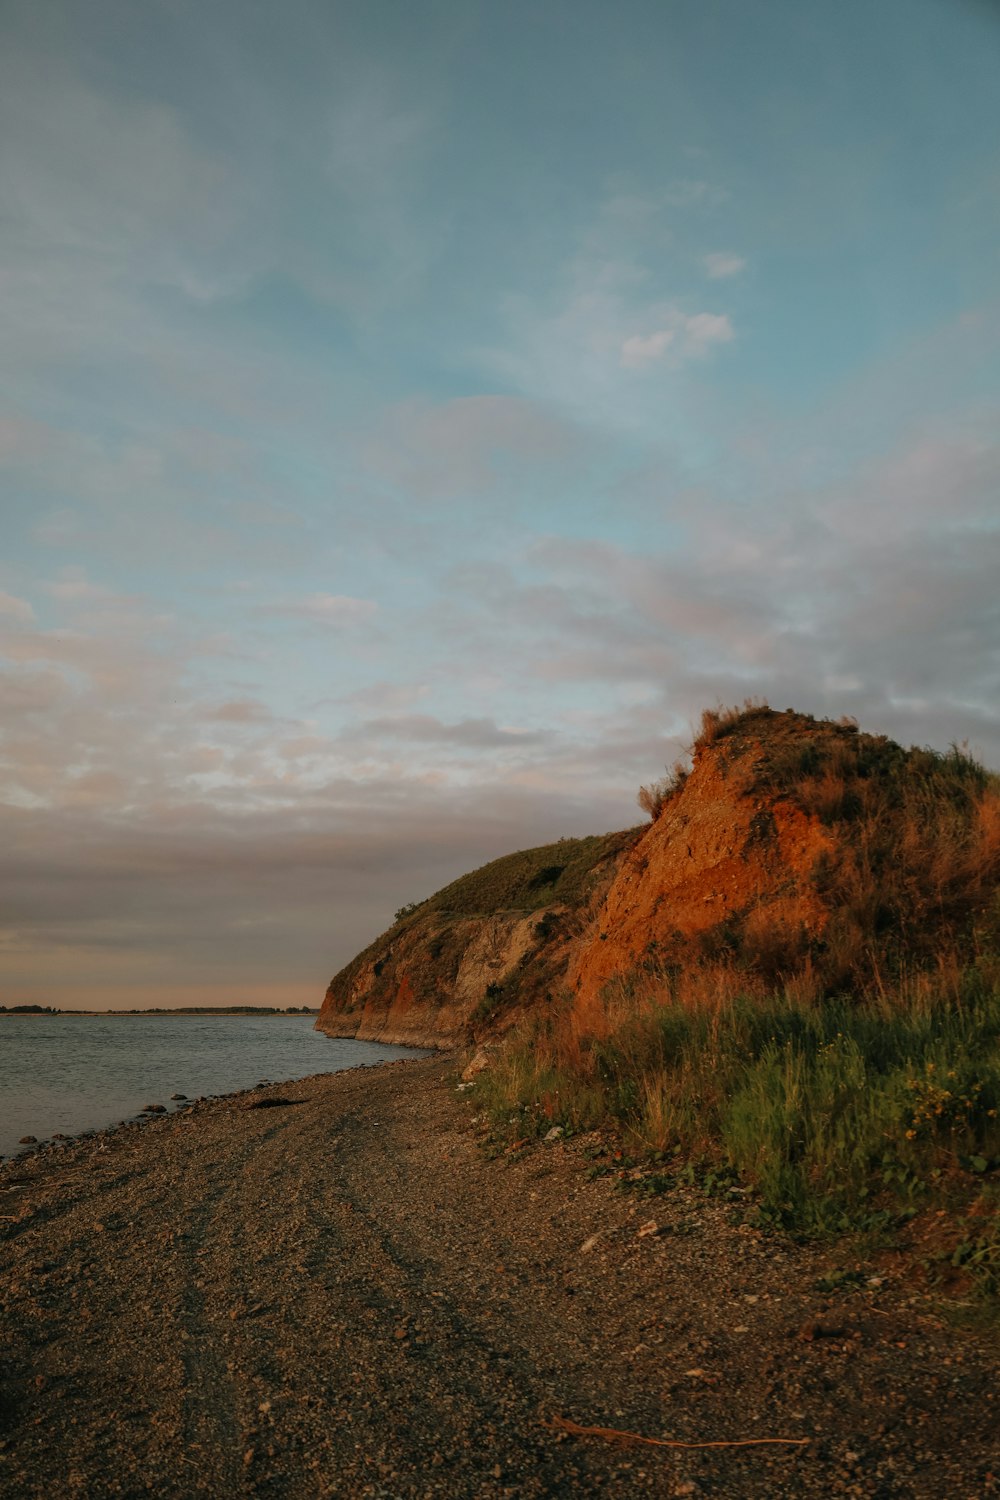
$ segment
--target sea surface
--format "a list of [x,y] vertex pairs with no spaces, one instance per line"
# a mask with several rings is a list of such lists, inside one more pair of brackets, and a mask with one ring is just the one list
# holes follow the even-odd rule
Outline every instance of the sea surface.
[[89,1129],[99,1129],[136,1115],[148,1104],[162,1104],[173,1110],[169,1095],[180,1092],[190,1098],[231,1093],[264,1081],[277,1082],[420,1054],[413,1049],[327,1037],[314,1029],[315,1016],[7,1016],[0,1016],[0,1156],[19,1152],[18,1138],[31,1134],[44,1141],[59,1133],[72,1136]]

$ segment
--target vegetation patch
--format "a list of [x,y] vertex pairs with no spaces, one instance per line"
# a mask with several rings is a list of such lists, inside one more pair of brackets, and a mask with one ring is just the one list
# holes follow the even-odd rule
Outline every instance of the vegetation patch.
[[467,916],[486,916],[506,911],[533,911],[549,905],[560,904],[573,908],[584,904],[591,893],[599,868],[635,841],[642,829],[635,828],[618,833],[575,839],[565,839],[533,849],[520,851],[493,861],[453,882],[422,903],[421,910],[433,910]]
[[675,1175],[751,1190],[757,1223],[808,1237],[858,1233],[893,1239],[918,1215],[946,1207],[955,1240],[940,1254],[995,1296],[1000,1273],[1000,966],[983,963],[964,969],[957,987],[918,985],[860,1003],[848,997],[805,1003],[793,993],[733,994],[714,1008],[694,1008],[677,996],[630,1013],[620,998],[605,1008],[604,1024],[584,1029],[568,1001],[515,1030],[477,1087],[486,1107],[518,1137],[544,1133],[556,1122],[573,1131],[609,1128],[640,1164],[617,1168],[632,1192],[663,1192]]
[[[692,961],[730,958],[737,966],[772,985],[793,980],[825,995],[892,988],[906,972],[964,966],[983,954],[1000,952],[1000,779],[957,745],[942,753],[923,747],[904,748],[884,735],[862,734],[852,720],[822,720],[792,712],[778,713],[758,701],[740,708],[707,711],[692,749],[694,759],[709,751],[727,776],[739,762],[751,772],[746,793],[758,802],[741,855],[748,863],[777,845],[777,809],[789,802],[828,831],[828,839],[806,880],[826,912],[822,932],[806,933],[801,926],[781,925],[769,910],[778,886],[763,890],[754,903],[698,937],[690,956]],[[639,800],[655,816],[674,799],[684,779],[640,789]]]

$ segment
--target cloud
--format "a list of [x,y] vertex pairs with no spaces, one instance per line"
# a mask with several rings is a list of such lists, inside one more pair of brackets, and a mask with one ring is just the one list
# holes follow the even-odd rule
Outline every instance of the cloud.
[[65,693],[66,680],[62,673],[52,669],[0,670],[0,708],[8,717],[8,724],[17,715],[27,715],[43,713],[54,708]]
[[490,717],[468,718],[449,724],[432,715],[399,715],[368,720],[344,732],[343,738],[368,738],[379,741],[389,738],[431,745],[446,745],[476,750],[519,749],[541,745],[553,739],[549,732],[500,726]]
[[[990,763],[1000,761],[995,660],[1000,659],[1000,535],[992,503],[1000,455],[992,412],[920,433],[823,491],[776,490],[767,511],[745,509],[706,484],[640,546],[578,532],[512,540],[507,552],[441,571],[434,608],[406,618],[420,653],[392,663],[397,677],[307,703],[308,720],[251,681],[210,697],[198,672],[205,638],[136,608],[126,631],[115,616],[89,615],[73,630],[41,630],[19,609],[0,620],[0,724],[0,907],[4,912],[4,999],[69,997],[102,979],[106,995],[213,985],[217,995],[264,982],[319,997],[327,978],[391,918],[392,911],[490,857],[552,838],[624,826],[635,820],[634,790],[674,759],[703,706],[763,694],[776,706],[857,716],[864,727],[939,746],[966,738]],[[281,618],[311,618],[313,595],[304,593]]]
[[35,613],[29,602],[4,591],[0,589],[0,619],[4,619],[14,622],[31,623],[35,618]]
[[584,466],[590,445],[587,435],[541,403],[519,397],[493,394],[458,398],[438,403],[412,399],[390,409],[365,445],[363,457],[368,472],[407,494],[439,504],[504,487],[517,491],[517,477],[527,471],[536,476],[540,470],[571,472]]
[[425,682],[397,682],[375,681],[341,697],[339,702],[376,715],[408,708],[426,696],[429,690]]
[[646,336],[634,335],[624,341],[621,351],[621,363],[625,368],[641,368],[660,359],[676,338],[676,331],[672,329],[663,329]]
[[673,308],[667,314],[666,325],[649,334],[629,336],[621,345],[620,362],[624,368],[643,369],[659,361],[670,352],[675,353],[678,363],[687,358],[704,358],[713,346],[733,341],[736,336],[728,315],[700,312],[689,316]]
[[739,274],[746,267],[746,261],[743,257],[733,254],[721,252],[706,254],[703,260],[703,264],[710,279],[726,279]]
[[321,755],[329,755],[332,747],[329,737],[316,734],[303,734],[277,744],[277,753],[285,760],[292,761],[312,759]]
[[89,579],[84,569],[77,566],[64,568],[61,578],[44,583],[45,591],[58,602],[72,606],[98,606],[118,608],[132,608],[139,602],[137,596],[125,596]]
[[[504,385],[569,415],[591,436],[625,430],[663,440],[663,400],[647,399],[622,371],[658,369],[675,373],[736,336],[728,316],[716,311],[683,310],[669,247],[675,237],[669,199],[655,201],[611,193],[576,237],[551,283],[555,289],[548,296],[517,294],[506,299],[504,338],[498,346],[481,350],[481,361]],[[678,199],[688,204],[714,201],[708,184],[678,184]]]
[[[379,50],[367,59],[314,15],[303,27],[326,60],[321,85],[309,86],[304,57],[302,87],[282,92],[280,72],[267,65],[268,46],[253,47],[248,32],[207,89],[195,72],[179,95],[160,88],[146,98],[133,70],[113,80],[122,45],[108,7],[97,6],[92,26],[80,31],[63,16],[59,47],[26,17],[11,16],[0,64],[0,137],[4,138],[5,208],[6,335],[33,358],[95,347],[131,356],[178,347],[174,327],[178,303],[201,316],[221,301],[237,302],[276,274],[359,323],[401,298],[430,261],[446,229],[440,215],[418,214],[428,142],[433,138],[436,107],[426,96],[414,97],[405,70],[392,71]],[[202,44],[208,51],[228,45],[207,32]]]
[[[382,32],[373,59],[314,6],[278,67],[252,15],[236,40],[210,18],[202,29],[202,61],[226,54],[145,100],[140,73],[114,74],[123,45],[113,6],[84,23],[63,5],[55,31],[16,6],[0,60],[0,134],[7,190],[0,322],[16,416],[0,425],[6,496],[25,552],[6,547],[0,599],[0,940],[22,965],[15,979],[62,994],[85,971],[115,984],[253,984],[259,971],[317,994],[402,902],[514,846],[634,819],[634,788],[675,756],[674,740],[705,705],[755,694],[818,712],[855,712],[866,726],[942,745],[967,736],[989,758],[1000,761],[996,496],[1000,478],[995,412],[961,424],[940,415],[980,396],[996,348],[996,315],[966,317],[942,350],[915,342],[868,382],[856,368],[817,417],[798,404],[794,426],[765,409],[767,381],[710,383],[696,363],[721,353],[736,330],[724,302],[743,263],[713,215],[726,193],[692,162],[691,177],[606,184],[593,215],[582,198],[561,197],[518,236],[465,264],[456,285],[446,259],[423,281],[442,243],[459,255],[450,148],[442,214],[424,170],[450,88],[437,39],[393,73]],[[314,63],[285,88],[298,34]],[[38,542],[60,550],[29,580]],[[491,232],[471,199],[472,235]]]
[[379,606],[375,600],[325,593],[313,593],[299,600],[290,600],[268,605],[258,606],[257,611],[261,615],[305,620],[315,624],[337,628],[346,628],[360,625],[372,619],[378,611]]
[[669,185],[663,195],[663,200],[668,206],[676,208],[707,207],[716,207],[727,201],[729,197],[728,189],[704,179],[678,179]]
[[695,357],[703,356],[714,344],[730,342],[736,337],[728,316],[702,312],[684,319],[685,351]]
[[244,698],[226,701],[205,709],[204,716],[207,720],[233,724],[263,724],[272,722],[274,717],[265,704],[255,699]]
[[[204,434],[192,442],[190,430],[165,423],[135,436],[100,437],[88,428],[86,416],[79,416],[80,426],[62,426],[23,417],[7,423],[7,442],[0,446],[0,473],[14,503],[12,525],[20,520],[33,541],[73,559],[45,589],[63,603],[101,603],[78,558],[97,557],[101,569],[145,567],[154,555],[160,568],[182,565],[185,571],[211,571],[215,580],[230,569],[260,568],[270,573],[315,555],[316,535],[283,501],[285,492],[275,481],[266,442],[214,442]],[[104,589],[104,602],[123,603],[127,597]],[[191,379],[200,399],[204,369]]]
[[59,813],[0,808],[0,907],[4,911],[4,1002],[56,992],[64,1005],[84,988],[105,987],[103,1001],[131,986],[133,995],[173,985],[175,994],[195,984],[230,992],[264,983],[306,991],[318,1004],[329,976],[391,920],[397,906],[429,894],[456,876],[516,847],[583,831],[592,821],[620,821],[607,805],[544,789],[490,782],[461,790],[397,776],[368,784],[338,778],[279,812],[256,814],[251,825],[244,814],[201,806],[177,807],[163,824],[108,823],[99,799],[120,789],[81,785],[79,799]]

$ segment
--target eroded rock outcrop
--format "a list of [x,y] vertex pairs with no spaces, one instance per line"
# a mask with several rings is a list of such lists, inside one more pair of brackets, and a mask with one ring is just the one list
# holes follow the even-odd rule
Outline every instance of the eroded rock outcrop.
[[406,914],[331,981],[316,1026],[330,1035],[444,1048],[501,1029],[531,1005],[545,1002],[565,986],[567,969],[578,943],[617,868],[619,857],[641,831],[637,829],[618,834],[561,842],[499,859],[454,883]]
[[743,733],[695,747],[692,770],[641,837],[625,854],[592,928],[583,938],[569,967],[569,980],[584,1006],[596,999],[608,980],[646,961],[663,964],[699,957],[716,957],[737,944],[745,960],[753,949],[760,961],[773,949],[784,957],[822,940],[829,912],[818,891],[815,872],[835,854],[836,837],[815,812],[808,812],[774,784],[773,771],[783,751],[792,753],[794,770],[817,735],[828,735],[830,726],[815,726],[796,715],[775,715],[773,720],[749,723]]
[[885,737],[860,734],[853,722],[834,722],[753,705],[705,715],[690,766],[656,788],[651,825],[600,838],[567,841],[493,861],[409,912],[332,980],[317,1025],[331,1034],[438,1047],[496,1036],[527,1011],[569,994],[584,1021],[616,982],[644,974],[665,986],[679,970],[721,963],[766,986],[805,979],[817,993],[879,982],[880,965],[933,963],[974,943],[983,922],[997,920],[996,886],[1000,873],[1000,793],[996,779],[958,751],[904,750]]

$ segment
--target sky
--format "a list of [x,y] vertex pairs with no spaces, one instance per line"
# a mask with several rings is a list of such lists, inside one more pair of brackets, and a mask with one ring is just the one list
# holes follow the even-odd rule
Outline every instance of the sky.
[[635,793],[679,756],[703,708],[754,697],[942,749],[956,741],[1000,767],[1000,10],[972,0],[618,0],[282,0],[5,0],[0,11],[0,1004],[317,1004],[331,975],[390,922],[397,907],[506,851],[640,822]]

